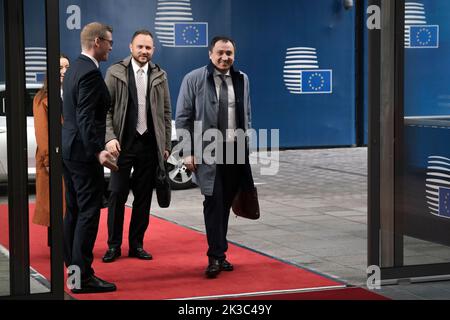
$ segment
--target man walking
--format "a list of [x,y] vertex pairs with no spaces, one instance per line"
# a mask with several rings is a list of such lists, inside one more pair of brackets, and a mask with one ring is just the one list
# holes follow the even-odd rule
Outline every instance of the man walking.
[[[143,248],[144,235],[149,223],[149,214],[153,189],[155,185],[155,174],[158,166],[164,170],[164,161],[168,158],[171,147],[171,108],[167,77],[165,71],[151,61],[155,48],[152,34],[146,30],[139,30],[134,33],[130,46],[131,55],[122,61],[111,66],[108,70],[105,80],[113,102],[107,116],[106,149],[118,158],[119,171],[111,173],[108,213],[108,249],[103,258],[103,262],[112,262],[121,255],[121,250],[124,216],[124,208],[130,189],[133,191],[134,199],[129,231],[129,256],[145,260],[152,260],[152,255]],[[130,180],[130,174],[133,167],[133,172]]]
[[85,26],[81,33],[81,39],[82,53],[73,63],[65,75],[63,97],[62,153],[66,188],[66,215],[64,220],[65,260],[67,266],[77,266],[81,273],[81,287],[72,289],[72,293],[88,293],[116,291],[116,286],[95,276],[91,266],[93,261],[93,250],[98,230],[103,190],[103,165],[108,167],[112,170],[116,170],[113,157],[110,153],[104,150],[104,142],[106,119],[106,113],[110,103],[109,94],[101,73],[99,69],[99,61],[107,61],[113,43],[112,36],[112,28],[97,22]]
[[[242,133],[250,127],[250,102],[248,77],[243,73],[233,68],[236,47],[234,41],[227,37],[214,37],[211,42],[209,50],[210,64],[187,74],[182,83],[177,103],[176,120],[177,130],[181,129],[189,132],[192,140],[187,145],[201,145],[204,153],[211,145],[203,143],[199,133],[194,131],[194,122],[200,122],[202,126],[201,135],[204,130],[217,130],[217,136],[215,140],[215,164],[200,158],[201,156],[192,152],[183,158],[187,168],[193,172],[195,181],[200,187],[205,198],[203,210],[208,244],[208,266],[205,273],[208,278],[214,278],[222,271],[231,271],[235,268],[226,259],[228,222],[232,201],[240,188],[249,189],[253,187],[253,182],[248,157],[248,143],[237,143],[239,139],[236,129],[240,129]],[[235,160],[240,158],[246,160],[240,164]]]

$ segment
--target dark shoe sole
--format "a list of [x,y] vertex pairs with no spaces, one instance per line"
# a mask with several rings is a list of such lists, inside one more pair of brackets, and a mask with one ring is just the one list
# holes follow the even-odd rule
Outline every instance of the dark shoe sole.
[[226,268],[221,267],[221,271],[230,272],[234,270],[234,267],[228,268],[230,267]]
[[134,255],[129,255],[129,257],[138,258],[136,259],[145,260],[153,260],[153,257],[141,257]]
[[145,260],[153,260],[153,256],[145,257],[138,256],[138,255],[133,253],[129,253],[128,256],[129,257],[138,258],[136,259]]
[[113,258],[112,259],[108,259],[102,258],[102,261],[105,263],[109,263],[113,262],[122,255],[120,254],[118,255],[117,255]]
[[215,272],[205,272],[205,276],[209,279],[213,279],[217,277],[220,274],[221,270],[219,270]]
[[116,291],[118,289],[115,287],[113,288],[106,288],[102,289],[96,288],[76,289],[71,289],[71,292],[74,294],[80,294],[99,293],[103,293]]

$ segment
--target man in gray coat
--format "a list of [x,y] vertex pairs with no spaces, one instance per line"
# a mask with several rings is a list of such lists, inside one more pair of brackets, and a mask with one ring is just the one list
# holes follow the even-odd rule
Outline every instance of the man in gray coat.
[[[113,65],[108,69],[105,80],[112,100],[112,106],[107,114],[106,139],[106,149],[118,158],[117,163],[119,170],[111,173],[110,188],[111,192],[108,207],[108,249],[103,258],[103,262],[112,262],[121,255],[121,250],[124,215],[124,208],[130,188],[134,195],[133,207],[129,230],[129,256],[145,260],[152,260],[152,255],[144,250],[143,245],[144,235],[149,223],[149,214],[153,189],[155,185],[155,175],[157,166],[164,170],[164,161],[168,158],[171,147],[171,109],[167,75],[160,67],[152,63],[151,59],[155,49],[152,34],[146,30],[139,30],[133,35],[130,46],[131,56]],[[130,181],[130,174],[133,167],[133,173]]]
[[[200,187],[205,198],[203,210],[208,244],[208,264],[205,273],[208,278],[215,278],[222,271],[231,271],[235,268],[226,259],[228,222],[232,201],[239,189],[249,189],[254,186],[248,159],[248,145],[246,140],[242,143],[242,135],[236,135],[237,131],[244,132],[250,127],[250,101],[248,77],[243,73],[234,69],[233,65],[236,47],[234,41],[230,38],[221,36],[212,39],[209,50],[210,64],[187,74],[182,83],[177,103],[176,118],[176,126],[180,136],[190,141],[183,141],[183,150],[184,162],[189,170],[194,171],[194,180]],[[206,135],[212,131],[215,138],[212,143],[214,151],[210,153],[214,158],[214,162],[206,159],[206,152],[211,149],[211,143]],[[241,158],[245,161],[236,161]]]

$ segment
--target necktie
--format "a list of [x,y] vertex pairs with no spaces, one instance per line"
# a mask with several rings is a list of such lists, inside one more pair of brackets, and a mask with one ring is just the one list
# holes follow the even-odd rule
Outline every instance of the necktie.
[[141,135],[146,132],[147,128],[147,122],[146,99],[146,95],[145,74],[143,69],[140,69],[137,71],[136,84],[138,100],[138,116],[136,130]]
[[221,81],[220,91],[219,96],[219,108],[218,127],[219,129],[222,133],[224,141],[226,140],[226,131],[228,128],[228,86],[227,84],[225,75],[220,75]]

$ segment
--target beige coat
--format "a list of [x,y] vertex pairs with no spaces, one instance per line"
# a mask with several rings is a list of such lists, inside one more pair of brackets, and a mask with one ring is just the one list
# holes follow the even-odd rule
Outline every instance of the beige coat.
[[[163,156],[165,150],[171,151],[171,127],[172,115],[168,82],[166,72],[150,61],[149,66],[150,77],[148,83],[148,89],[150,101],[150,105],[155,132],[160,167],[164,169],[164,160]],[[115,139],[117,139],[121,145],[124,131],[129,94],[128,85],[128,68],[131,63],[131,55],[122,61],[111,66],[107,71],[105,79],[113,104],[107,114],[105,143]]]

